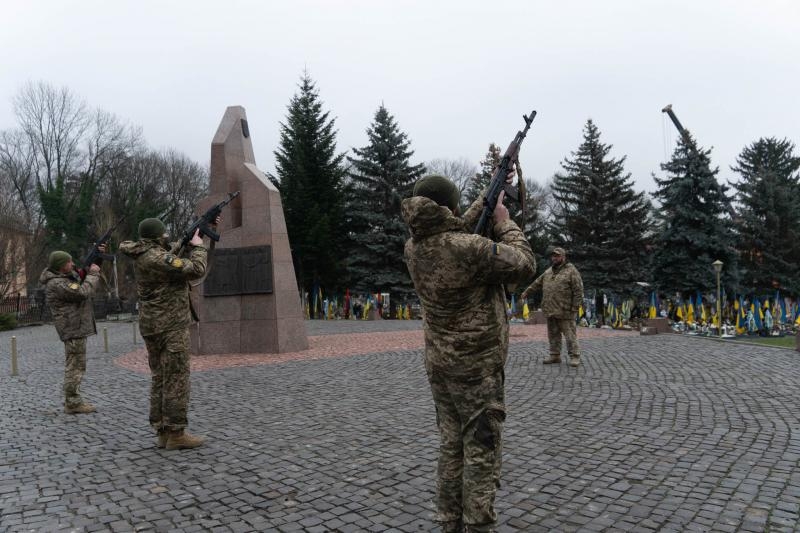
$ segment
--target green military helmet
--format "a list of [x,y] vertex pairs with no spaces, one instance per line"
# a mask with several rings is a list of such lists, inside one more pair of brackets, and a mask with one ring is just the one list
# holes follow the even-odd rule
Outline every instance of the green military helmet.
[[48,261],[48,268],[56,272],[61,270],[72,258],[70,254],[64,251],[54,251],[50,253]]
[[139,239],[160,239],[165,234],[166,228],[162,221],[157,218],[148,218],[141,221],[138,227]]
[[460,198],[460,193],[456,185],[449,179],[443,176],[435,174],[431,174],[423,177],[416,182],[413,191],[413,195],[426,197],[434,201],[439,205],[448,207],[454,211],[458,206]]

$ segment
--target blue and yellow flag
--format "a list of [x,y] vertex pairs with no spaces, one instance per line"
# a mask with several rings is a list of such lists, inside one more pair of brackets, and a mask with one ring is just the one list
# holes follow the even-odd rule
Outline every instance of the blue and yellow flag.
[[656,301],[656,295],[654,290],[650,297],[650,304],[648,313],[648,317],[652,319],[653,318],[657,318],[658,313]]
[[761,330],[763,327],[763,311],[762,307],[758,298],[754,298],[751,304],[751,311],[753,314],[753,318],[755,323],[756,329]]
[[746,333],[746,326],[745,322],[746,314],[742,296],[740,296],[734,300],[735,324],[735,328],[736,334],[740,335]]

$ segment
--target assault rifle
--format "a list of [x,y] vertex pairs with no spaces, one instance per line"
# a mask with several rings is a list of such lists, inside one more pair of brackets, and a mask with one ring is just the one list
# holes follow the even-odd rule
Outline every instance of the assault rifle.
[[178,247],[178,251],[182,250],[192,239],[197,230],[200,236],[207,236],[214,241],[218,242],[220,237],[211,227],[216,219],[220,214],[223,208],[240,195],[239,190],[229,194],[227,199],[215,205],[209,209],[202,215],[196,218],[187,230]]
[[518,131],[515,137],[507,149],[493,175],[484,198],[482,212],[474,231],[475,234],[483,234],[496,206],[501,191],[505,191],[506,195],[522,205],[525,200],[519,188],[506,183],[507,178],[518,158],[521,145],[537,113],[534,109],[529,116],[522,115],[526,125],[522,131]]
[[121,218],[101,236],[96,241],[88,253],[83,259],[81,264],[85,270],[87,269],[93,264],[101,265],[103,260],[113,261],[116,257],[114,255],[100,252],[99,247],[108,243],[111,236],[116,229],[125,219],[127,215],[126,215]]

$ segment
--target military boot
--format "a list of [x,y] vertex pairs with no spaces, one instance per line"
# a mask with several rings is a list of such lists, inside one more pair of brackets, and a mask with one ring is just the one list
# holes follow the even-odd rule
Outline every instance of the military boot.
[[65,406],[64,411],[67,414],[85,414],[92,413],[96,411],[95,407],[88,403],[84,402],[74,407]]
[[570,363],[569,363],[571,367],[578,367],[580,362],[580,359],[578,355],[570,355]]
[[165,448],[168,440],[169,435],[167,431],[168,430],[162,429],[158,430],[157,441],[157,447],[160,448]]
[[464,533],[464,528],[463,524],[461,520],[446,522],[441,523],[441,529],[442,533]]
[[558,364],[561,362],[560,355],[556,354],[551,354],[549,358],[542,361],[542,364]]
[[465,529],[465,533],[495,533],[496,531],[492,525],[467,525]]
[[204,442],[204,438],[196,436],[182,430],[170,431],[166,442],[165,447],[168,450],[191,449],[201,446]]

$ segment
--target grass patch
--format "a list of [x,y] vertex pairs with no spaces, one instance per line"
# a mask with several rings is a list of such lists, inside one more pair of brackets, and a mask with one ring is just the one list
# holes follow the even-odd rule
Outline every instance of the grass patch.
[[736,340],[740,340],[757,344],[762,344],[772,346],[788,348],[794,349],[796,345],[796,340],[794,336],[787,335],[783,337],[737,337]]

